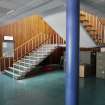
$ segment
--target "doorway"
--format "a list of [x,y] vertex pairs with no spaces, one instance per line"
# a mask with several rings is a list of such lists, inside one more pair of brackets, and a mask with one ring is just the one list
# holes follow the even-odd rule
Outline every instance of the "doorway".
[[3,53],[2,51],[3,57],[9,58],[7,57],[14,57],[14,43],[13,36],[4,36],[3,45],[2,43],[2,47],[3,51],[2,49]]

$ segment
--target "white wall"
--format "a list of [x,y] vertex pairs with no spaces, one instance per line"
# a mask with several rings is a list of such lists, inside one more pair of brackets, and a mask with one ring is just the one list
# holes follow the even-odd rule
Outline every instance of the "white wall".
[[[60,12],[62,13],[58,13],[44,17],[44,20],[58,33],[59,33],[60,37],[61,35],[66,41],[66,12]],[[95,44],[88,34],[82,26],[81,24],[80,26],[80,47],[91,47],[95,46]]]
[[82,25],[80,25],[80,47],[92,47],[96,46],[96,45],[89,35],[86,31]]
[[44,19],[55,31],[59,33],[59,35],[61,35],[65,40],[66,38],[66,16],[65,12],[60,12],[62,13],[53,14],[55,15],[50,15],[44,18]]

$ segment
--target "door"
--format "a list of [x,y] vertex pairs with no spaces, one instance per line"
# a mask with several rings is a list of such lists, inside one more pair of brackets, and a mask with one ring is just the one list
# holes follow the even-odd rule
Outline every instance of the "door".
[[4,36],[4,40],[2,45],[3,49],[2,52],[3,50],[3,57],[7,57],[6,58],[10,57],[14,57],[14,43],[13,36]]

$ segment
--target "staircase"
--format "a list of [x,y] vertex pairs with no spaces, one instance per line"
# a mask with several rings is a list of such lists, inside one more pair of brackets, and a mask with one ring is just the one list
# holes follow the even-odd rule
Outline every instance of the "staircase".
[[27,73],[31,71],[31,69],[39,64],[53,52],[57,47],[57,45],[55,44],[44,44],[46,45],[42,45],[41,47],[36,50],[34,50],[26,56],[25,56],[19,60],[15,63],[14,63],[12,67],[10,67],[6,70],[5,71],[6,74],[16,79],[20,79],[24,78]]
[[96,44],[96,45],[100,46],[105,45],[105,25],[101,22],[101,18],[96,16],[95,15],[84,10],[81,10],[80,13],[80,21],[81,23],[89,34],[90,36]]
[[[15,56],[11,57],[3,57],[3,55],[0,59],[0,63],[2,64],[0,67],[3,72],[4,70],[4,73],[14,78],[15,79],[20,79],[25,78],[26,75],[32,71],[32,68],[37,66],[49,56],[58,48],[58,44],[59,46],[64,44],[65,42],[61,37],[55,34],[48,34],[40,32],[41,33],[34,34],[36,35],[32,37],[32,38],[25,42],[24,43],[13,50],[14,54],[13,55]],[[8,50],[7,53],[10,53]]]
[[[33,16],[27,17],[24,19],[19,20],[16,22],[0,27],[0,28],[1,39],[3,39],[3,35],[5,35],[5,33],[9,35],[13,35],[14,43],[14,48],[12,52],[8,51],[5,52],[5,56],[1,51],[0,56],[0,71],[5,71],[5,73],[16,79],[19,79],[24,78],[27,73],[30,72],[30,71],[33,66],[36,67],[36,65],[40,64],[43,60],[51,54],[57,47],[57,45],[61,45],[65,44],[65,42],[63,38],[44,21],[43,17],[34,15]],[[10,55],[8,57],[8,54],[12,54]],[[55,52],[57,52],[56,50]],[[1,48],[2,50],[2,47]],[[12,55],[14,56],[11,56]],[[53,55],[52,56],[53,58]]]

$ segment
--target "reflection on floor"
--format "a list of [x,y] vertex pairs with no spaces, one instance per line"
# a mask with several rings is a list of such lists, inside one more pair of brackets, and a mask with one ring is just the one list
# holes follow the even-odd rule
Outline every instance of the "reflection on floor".
[[85,79],[80,79],[80,89],[79,87],[80,98],[79,96],[80,104],[78,105],[105,105],[105,80],[98,79],[94,78],[89,78]]
[[[35,77],[17,81],[12,79],[7,76],[3,75],[0,76],[0,105],[64,105],[64,73],[61,71],[55,71],[55,72],[44,74]],[[80,105],[105,105],[105,81],[93,78],[88,78],[90,79],[80,79]]]

